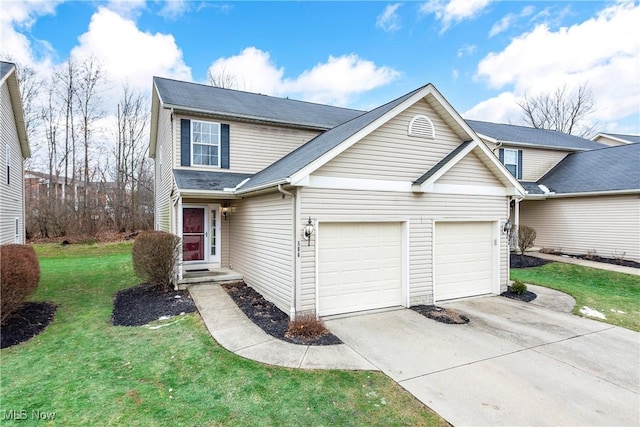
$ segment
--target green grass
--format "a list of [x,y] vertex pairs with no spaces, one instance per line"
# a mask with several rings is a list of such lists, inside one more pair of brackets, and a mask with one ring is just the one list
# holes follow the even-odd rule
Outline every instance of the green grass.
[[219,346],[209,335],[197,313],[156,323],[164,326],[154,330],[147,327],[115,327],[110,324],[113,296],[117,290],[133,286],[140,282],[133,276],[130,255],[130,244],[108,245],[73,245],[63,248],[58,245],[36,245],[42,272],[41,282],[33,300],[54,302],[58,307],[54,321],[43,333],[23,344],[2,350],[0,419],[4,425],[12,422],[3,419],[8,410],[27,411],[27,420],[13,422],[20,425],[40,425],[45,424],[32,418],[32,411],[55,412],[54,424],[65,425],[189,426],[232,425],[244,426],[401,425],[448,425],[444,421],[383,374],[374,372],[308,371],[272,367],[239,357]]
[[579,310],[585,305],[606,315],[604,322],[636,331],[640,331],[640,276],[630,275],[603,270],[556,262],[533,268],[517,269],[511,269],[511,279],[559,290],[569,294],[575,298],[577,303],[573,313],[580,315]]

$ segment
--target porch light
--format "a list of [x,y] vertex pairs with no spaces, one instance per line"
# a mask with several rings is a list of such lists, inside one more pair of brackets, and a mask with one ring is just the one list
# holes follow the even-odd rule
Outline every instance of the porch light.
[[222,215],[224,220],[227,220],[228,212],[228,208],[227,206],[223,206],[222,209]]
[[314,226],[310,217],[309,217],[308,221],[304,228],[304,238],[309,241],[308,242],[308,246],[310,246],[311,235],[314,233]]
[[512,224],[510,221],[510,219],[506,219],[508,220],[504,223],[502,231],[503,231],[503,234],[509,235],[510,232],[512,228]]

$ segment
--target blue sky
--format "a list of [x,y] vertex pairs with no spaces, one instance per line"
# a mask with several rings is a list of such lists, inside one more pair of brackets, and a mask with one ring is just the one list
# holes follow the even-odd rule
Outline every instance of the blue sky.
[[[588,82],[596,102],[596,112],[589,118],[604,131],[640,134],[640,6],[638,2],[552,1],[431,0],[423,2],[338,2],[229,2],[197,1],[147,2],[138,0],[129,2],[73,1],[4,1],[0,3],[2,40],[0,54],[36,68],[46,78],[68,57],[81,58],[91,55],[103,61],[112,91],[124,82],[149,93],[153,75],[205,83],[209,72],[230,77],[238,89],[363,109],[376,107],[429,82],[434,84],[463,117],[507,123],[520,123],[520,112],[516,102],[525,94],[551,92],[564,85],[571,89]],[[105,91],[105,110],[113,108],[107,100],[115,98]]]

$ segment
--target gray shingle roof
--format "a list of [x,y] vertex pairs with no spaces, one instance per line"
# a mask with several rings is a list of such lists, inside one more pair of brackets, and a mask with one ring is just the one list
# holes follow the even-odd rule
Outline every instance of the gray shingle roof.
[[519,181],[520,183],[524,188],[527,192],[528,194],[535,195],[541,195],[545,193],[538,187],[538,183],[537,182],[525,181]]
[[416,180],[413,184],[422,184],[426,181],[449,162],[449,161],[468,146],[472,141],[466,141],[459,145],[446,156],[423,175]]
[[538,181],[557,194],[564,193],[578,193],[625,190],[640,190],[640,144],[636,143],[577,153],[573,153],[567,156]]
[[192,170],[174,169],[173,172],[177,187],[181,190],[198,190],[221,191],[225,188],[234,188],[245,179],[251,176],[250,174],[209,171],[200,171]]
[[239,189],[242,191],[259,187],[271,183],[276,183],[284,180],[300,170],[379,118],[424,88],[421,87],[397,99],[335,127],[323,133],[256,174],[244,185]]
[[12,63],[1,61],[0,62],[0,80],[4,79],[9,72],[16,66]]
[[163,104],[192,111],[203,112],[216,115],[274,122],[321,129],[329,129],[364,113],[363,111],[269,96],[193,83],[154,77],[154,82]]
[[615,138],[621,139],[629,142],[630,143],[636,143],[640,142],[640,135],[621,134],[607,133],[601,133],[601,135],[607,136],[611,136]]
[[467,123],[476,133],[481,134],[505,143],[511,143],[560,149],[577,150],[589,150],[607,147],[607,145],[599,143],[575,136],[556,131],[506,124],[501,124],[472,120],[466,120]]

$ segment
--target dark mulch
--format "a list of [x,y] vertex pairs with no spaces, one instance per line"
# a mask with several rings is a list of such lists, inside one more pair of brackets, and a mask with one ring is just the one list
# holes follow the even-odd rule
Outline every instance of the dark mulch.
[[113,324],[117,326],[139,326],[144,325],[163,316],[173,316],[180,315],[184,313],[191,313],[196,311],[196,307],[188,291],[178,291],[172,290],[167,293],[163,293],[158,287],[151,287],[146,284],[142,284],[137,286],[125,289],[117,292],[114,303],[114,307],[112,317]]
[[56,305],[46,302],[26,302],[3,323],[0,327],[0,348],[6,348],[27,341],[42,332],[53,320],[56,310]]
[[521,294],[517,294],[517,293],[511,291],[510,287],[508,287],[508,290],[499,295],[504,297],[521,301],[526,302],[530,302],[536,299],[538,295],[533,292],[529,291],[527,291]]
[[588,255],[570,255],[562,253],[554,253],[555,255],[566,256],[585,260],[598,262],[629,267],[640,268],[640,263],[635,261],[602,257],[596,255],[592,256]]
[[308,340],[304,340],[299,338],[285,336],[289,323],[289,316],[279,309],[272,303],[268,301],[259,293],[241,281],[236,283],[226,284],[222,285],[223,289],[228,293],[233,300],[249,319],[268,334],[279,339],[296,344],[313,345],[333,345],[342,343],[341,339],[330,333],[323,336]]
[[510,268],[525,268],[536,267],[544,265],[549,263],[553,261],[551,261],[531,256],[523,255],[512,253],[510,256]]
[[442,323],[451,324],[465,324],[470,322],[470,319],[466,316],[454,310],[440,307],[433,305],[416,305],[409,308],[429,318]]

